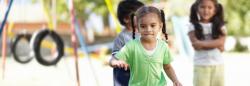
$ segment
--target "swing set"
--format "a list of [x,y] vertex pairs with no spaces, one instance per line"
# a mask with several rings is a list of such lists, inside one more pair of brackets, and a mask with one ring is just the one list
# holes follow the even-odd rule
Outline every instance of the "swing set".
[[[64,54],[64,51],[69,52],[73,52],[73,53],[75,60],[75,65],[77,80],[77,85],[80,86],[79,68],[78,63],[78,59],[79,55],[83,55],[87,57],[91,65],[91,61],[89,57],[90,57],[88,53],[89,51],[86,44],[85,40],[82,34],[81,33],[79,23],[77,22],[75,13],[74,8],[73,0],[67,0],[66,2],[68,6],[69,12],[70,10],[71,28],[71,41],[73,48],[64,48],[64,45],[62,40],[59,35],[55,32],[56,24],[55,20],[53,23],[52,19],[53,20],[48,11],[45,7],[44,12],[47,18],[48,22],[48,28],[42,29],[38,31],[36,31],[33,35],[26,33],[27,32],[17,34],[14,43],[11,48],[11,50],[13,54],[15,60],[21,63],[27,63],[31,60],[33,56],[35,56],[38,62],[43,65],[48,66],[55,65],[61,58]],[[11,10],[12,4],[14,0],[9,0],[7,9],[4,18],[2,23],[1,21],[0,31],[0,35],[2,38],[2,74],[4,79],[4,75],[6,60],[6,43],[7,37],[14,38],[15,35],[11,31],[14,25],[14,23],[9,21],[10,23],[7,28],[6,24],[10,10]],[[18,43],[22,40],[26,41],[27,42],[25,43],[29,45],[30,51],[23,57],[27,57],[28,58],[24,59],[17,54],[16,52],[20,50],[17,49]],[[116,31],[117,33],[121,32],[121,27],[120,27],[114,12],[111,1],[109,0],[105,0],[108,9],[112,16],[115,20],[116,27]],[[40,50],[41,52],[41,48],[47,48],[53,50],[54,55],[50,56],[42,56]],[[79,41],[81,47],[80,48],[82,52],[83,50],[83,54],[78,54],[77,45],[78,41]],[[50,41],[46,40],[45,40],[47,36],[50,36],[51,40]],[[95,72],[92,66],[92,72]],[[99,82],[98,81],[95,77],[97,83]],[[43,6],[45,6],[44,4],[43,2]],[[46,58],[50,58],[49,60]],[[56,0],[51,0],[54,1]]]

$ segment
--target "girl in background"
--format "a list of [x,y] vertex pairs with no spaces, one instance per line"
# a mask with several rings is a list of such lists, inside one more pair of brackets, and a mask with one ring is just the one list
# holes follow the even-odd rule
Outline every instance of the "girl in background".
[[191,23],[189,28],[190,32],[188,34],[195,50],[194,61],[194,86],[224,86],[224,66],[223,62],[222,53],[224,50],[224,45],[226,33],[226,29],[224,25],[225,24],[223,16],[223,8],[221,4],[216,1],[218,0],[196,0],[196,2],[192,5],[191,10],[190,21]]

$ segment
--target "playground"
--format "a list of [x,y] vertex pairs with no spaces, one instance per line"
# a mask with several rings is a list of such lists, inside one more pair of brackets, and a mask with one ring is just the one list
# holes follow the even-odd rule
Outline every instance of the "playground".
[[[0,81],[0,85],[3,86],[76,86],[74,71],[74,62],[73,58],[65,58],[60,61],[57,66],[46,67],[42,66],[39,64],[34,60],[29,63],[30,64],[20,65],[21,64],[15,62],[11,57],[7,59],[5,79],[1,79]],[[246,86],[250,85],[249,79],[250,75],[250,73],[249,75],[250,69],[248,68],[250,57],[249,59],[249,54],[245,53],[246,54],[232,53],[224,53],[223,55],[225,58],[225,86]],[[84,86],[111,86],[113,85],[113,81],[112,68],[107,65],[101,61],[96,59],[92,59],[93,68],[95,72],[89,67],[91,67],[88,62],[88,59],[84,58],[80,58],[82,59],[79,59],[79,66],[81,85]],[[173,63],[172,63],[177,72],[177,75],[181,78],[179,78],[185,85],[186,86],[192,86],[192,62],[186,57],[182,57],[179,55],[174,55],[175,59]],[[172,86],[171,83],[167,86]]]
[[[0,86],[113,86],[113,69],[109,64],[115,39],[124,28],[119,22],[117,15],[117,6],[120,0],[0,0],[0,70]],[[225,38],[224,52],[222,54],[224,60],[225,76],[225,86],[250,86],[250,67],[250,32],[249,27],[250,11],[248,10],[241,9],[241,7],[249,8],[250,5],[233,4],[234,0],[218,0],[227,9],[225,10],[227,25],[227,34]],[[189,17],[191,4],[196,0],[138,0],[148,5],[157,7],[165,12],[163,20],[166,22],[167,33],[169,38],[168,42],[173,59],[172,65],[179,80],[183,86],[193,86],[193,68],[194,64],[193,59],[194,53],[194,49],[188,35],[190,21]],[[167,78],[168,86],[173,86],[173,83]],[[244,1],[239,0],[240,3]]]

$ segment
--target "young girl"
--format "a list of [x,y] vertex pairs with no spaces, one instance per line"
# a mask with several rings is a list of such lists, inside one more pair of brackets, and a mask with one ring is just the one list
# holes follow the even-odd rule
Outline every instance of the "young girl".
[[[157,40],[157,36],[160,32],[162,28],[163,30],[164,35],[166,33],[165,28],[165,26],[164,13],[156,8],[151,6],[144,6],[137,10],[135,14],[138,30],[141,36],[141,37],[134,40],[129,41],[110,61],[110,64],[112,67],[123,68],[126,70],[130,67],[130,75],[129,86],[164,86],[166,85],[166,81],[162,70],[163,68],[170,79],[171,79],[174,84],[174,86],[181,86],[170,63],[172,60],[169,50],[168,46],[165,41],[158,39]],[[133,18],[130,19],[133,21]]]
[[[115,38],[113,47],[112,52],[112,56],[116,54],[129,40],[133,39],[132,36],[132,28],[130,20],[130,15],[136,11],[136,10],[144,5],[142,2],[135,0],[124,0],[120,2],[118,6],[118,17],[120,24],[124,26],[126,28]],[[124,69],[118,68],[114,68],[113,72],[114,80],[114,86],[128,86],[128,82],[130,77],[130,71],[125,71]],[[138,34],[135,35],[138,36]]]
[[221,4],[216,1],[218,0],[196,0],[196,2],[192,5],[191,9],[190,22],[191,22],[190,27],[189,37],[190,37],[192,44],[195,50],[194,63],[194,86],[224,86],[224,74],[223,59],[221,53],[223,52],[226,33],[224,24],[225,24],[223,17],[223,9]]

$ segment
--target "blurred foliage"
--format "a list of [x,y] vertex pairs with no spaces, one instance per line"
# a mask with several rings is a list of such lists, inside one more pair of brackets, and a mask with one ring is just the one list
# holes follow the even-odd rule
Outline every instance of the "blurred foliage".
[[[103,16],[104,18],[104,23],[108,23],[107,22],[108,20],[108,16],[109,12],[106,5],[105,0],[73,0],[74,2],[74,6],[77,18],[82,22],[86,21],[87,20],[89,15],[94,12],[95,13]],[[69,12],[66,2],[69,0],[56,0],[56,8],[57,16],[59,21],[69,21]],[[46,8],[50,10],[52,7],[52,0],[43,0],[45,4]],[[123,0],[110,0],[113,5],[113,8],[116,13],[118,3]],[[154,2],[163,1],[161,0],[138,0],[145,3],[150,3]],[[36,2],[41,0],[33,0],[33,2]],[[167,0],[162,0],[165,1]],[[106,25],[108,24],[104,24]]]
[[248,48],[247,46],[242,45],[238,39],[236,40],[236,44],[234,50],[234,51],[239,52],[247,52]]
[[[106,5],[104,1],[105,0],[73,0],[74,2],[74,7],[77,18],[81,21],[84,22],[88,17],[91,12],[94,12],[98,14],[104,15],[109,11],[106,9]],[[69,0],[56,0],[56,10],[59,21],[69,21],[69,17],[70,15],[67,5],[67,1]],[[52,6],[52,0],[43,0],[47,9],[50,9]],[[38,1],[40,0],[36,0],[34,1]]]
[[169,7],[169,11],[167,12],[170,12],[170,16],[189,16],[190,10],[191,3],[192,4],[196,1],[194,0],[169,0],[168,3]]
[[[236,0],[238,1],[232,0],[219,0],[224,4],[226,20],[227,20],[227,26],[229,35],[242,36],[250,36],[250,10],[249,12],[250,4],[250,0]],[[95,13],[103,16],[105,25],[107,25],[108,17],[109,12],[106,6],[105,0],[73,0],[74,2],[75,9],[77,18],[83,23],[87,20],[89,15],[94,12]],[[166,14],[170,16],[175,15],[179,16],[184,15],[188,15],[190,6],[192,4],[185,4],[188,3],[193,3],[193,0],[138,0],[146,4],[159,3],[163,1],[163,2],[167,2],[165,7],[170,7],[164,10],[166,10]],[[69,21],[69,11],[65,2],[69,0],[56,0],[56,6],[57,17],[59,21]],[[112,4],[113,4],[113,8],[115,12],[117,11],[117,7],[118,3],[122,0],[111,0]],[[47,9],[50,9],[52,4],[52,0],[41,0],[45,2]],[[32,0],[35,1],[42,1],[40,0]]]
[[226,3],[226,17],[228,24],[227,23],[228,27],[228,31],[229,35],[242,36],[250,36],[250,9],[249,11],[250,7],[250,0],[236,0],[238,1],[232,0],[227,0]]

